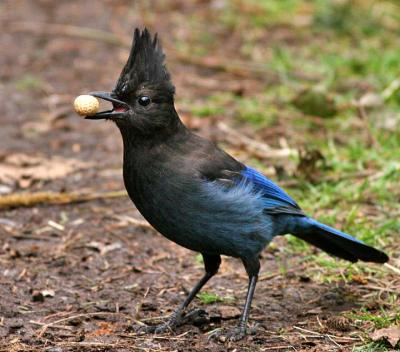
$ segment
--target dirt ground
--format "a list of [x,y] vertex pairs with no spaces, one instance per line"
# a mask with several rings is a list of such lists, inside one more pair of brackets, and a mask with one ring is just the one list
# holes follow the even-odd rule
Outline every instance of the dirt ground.
[[[245,298],[247,279],[240,261],[225,257],[219,274],[204,289],[226,299],[208,305],[197,298],[190,307],[206,311],[201,317],[187,322],[174,333],[156,336],[135,334],[134,327],[142,323],[154,324],[173,310],[204,272],[195,254],[168,241],[148,226],[126,196],[116,197],[62,205],[40,205],[3,210],[0,214],[0,351],[268,351],[348,351],[361,342],[364,325],[351,324],[337,314],[361,305],[367,292],[359,282],[313,283],[300,255],[288,256],[274,246],[263,253],[261,275],[251,313],[251,326],[257,327],[256,333],[237,343],[208,340],[208,333],[217,328],[234,326]],[[111,32],[128,42],[134,25],[151,24],[161,34],[167,56],[175,38],[186,39],[185,34],[176,25],[187,11],[203,11],[201,2],[170,1],[168,17],[163,15],[166,10],[165,1],[158,6],[151,2],[103,1],[39,1],[7,1],[0,3],[0,44],[2,53],[0,57],[1,97],[0,160],[11,167],[14,184],[0,185],[2,194],[18,191],[29,193],[41,191],[93,193],[118,192],[124,189],[121,174],[122,145],[118,130],[111,123],[86,121],[78,118],[72,110],[71,103],[75,95],[89,91],[111,89],[127,56],[127,49],[104,38],[87,39],[88,33],[74,33],[70,26],[90,27]],[[219,71],[180,60],[171,50],[171,58],[168,62],[180,98],[196,101],[223,82],[223,89],[233,90],[259,89],[259,79]],[[218,139],[211,122],[199,121],[181,108],[180,112],[192,127],[205,136]],[[234,40],[224,47],[226,57],[235,54]],[[277,126],[273,133],[277,141],[282,134],[282,126]],[[52,166],[57,162],[62,175],[53,175]],[[209,29],[222,37],[229,35],[219,32],[217,27]],[[17,174],[22,169],[30,167],[34,172]],[[61,26],[42,26],[43,21]],[[284,238],[276,242],[285,244]]]

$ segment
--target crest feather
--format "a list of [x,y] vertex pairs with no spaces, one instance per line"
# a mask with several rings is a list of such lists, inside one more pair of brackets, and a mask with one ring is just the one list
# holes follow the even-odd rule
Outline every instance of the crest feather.
[[153,39],[146,27],[142,32],[136,27],[134,34],[132,45],[129,57],[121,73],[115,88],[114,91],[119,95],[124,95],[137,89],[139,85],[144,83],[151,84],[162,84],[169,88],[172,94],[174,93],[174,88],[170,80],[170,75],[166,68],[164,63],[165,57],[156,33]]

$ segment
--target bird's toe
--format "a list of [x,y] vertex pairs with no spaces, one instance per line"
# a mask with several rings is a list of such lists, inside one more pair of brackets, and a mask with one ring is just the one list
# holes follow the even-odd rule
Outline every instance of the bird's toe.
[[175,313],[169,318],[169,320],[163,323],[157,325],[145,326],[140,326],[135,330],[139,333],[149,334],[152,333],[156,334],[160,334],[173,331],[176,327],[180,325],[182,320],[181,314]]
[[222,329],[216,331],[212,333],[209,337],[209,339],[210,339],[221,342],[232,341],[238,341],[242,339],[247,335],[247,331],[245,327],[236,326],[238,327],[231,328],[226,330]]
[[141,334],[143,334],[154,333],[157,326],[153,326],[141,325],[140,326],[136,326],[134,329],[136,333]]
[[137,333],[142,334],[153,334],[151,333],[157,334],[161,334],[169,331],[173,331],[173,330],[175,326],[174,326],[168,322],[157,325],[145,326],[139,326],[139,327],[135,329]]
[[245,327],[235,327],[237,328],[233,328],[227,331],[225,335],[227,340],[232,341],[238,341],[242,339],[247,335],[247,331]]

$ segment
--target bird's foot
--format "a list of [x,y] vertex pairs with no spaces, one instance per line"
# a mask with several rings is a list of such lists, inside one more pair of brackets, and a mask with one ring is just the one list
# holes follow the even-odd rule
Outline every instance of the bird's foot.
[[200,325],[207,320],[207,314],[204,310],[196,309],[191,311],[184,315],[183,316],[182,311],[178,311],[174,312],[166,322],[157,325],[151,326],[141,326],[136,329],[137,332],[142,333],[152,333],[159,334],[174,331],[176,327],[183,325],[187,323],[191,323],[195,325]]
[[238,326],[233,328],[229,328],[228,330],[222,329],[220,329],[212,333],[209,337],[209,339],[222,342],[231,341],[238,341],[242,339],[246,336],[246,329],[247,328]]
[[182,317],[180,313],[175,313],[170,316],[170,318],[165,322],[157,325],[147,326],[140,326],[137,330],[137,332],[142,333],[151,333],[160,334],[173,331],[177,326],[179,326],[182,320]]
[[228,330],[223,329],[219,329],[210,334],[209,339],[210,339],[221,342],[232,341],[238,341],[242,339],[247,335],[250,334],[252,335],[256,333],[256,329],[254,328],[248,329],[244,326],[239,325],[235,327],[227,329]]

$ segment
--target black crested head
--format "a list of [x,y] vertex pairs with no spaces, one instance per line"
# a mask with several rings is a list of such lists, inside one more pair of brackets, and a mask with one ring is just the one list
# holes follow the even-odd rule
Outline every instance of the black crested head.
[[141,84],[152,85],[160,85],[172,95],[174,94],[174,87],[170,80],[170,75],[164,63],[165,57],[156,33],[153,39],[146,27],[142,32],[136,27],[129,57],[120,75],[114,91],[117,96],[123,97],[138,89]]
[[111,102],[113,106],[112,110],[103,111],[91,116],[85,117],[92,119],[109,119],[114,121],[121,131],[124,141],[135,141],[140,144],[141,139],[150,140],[165,140],[166,136],[170,136],[185,130],[175,110],[174,103],[174,87],[164,63],[165,57],[160,44],[156,35],[152,37],[147,29],[142,30],[136,29],[130,54],[117,82],[116,86],[112,92],[92,92],[91,95]]

